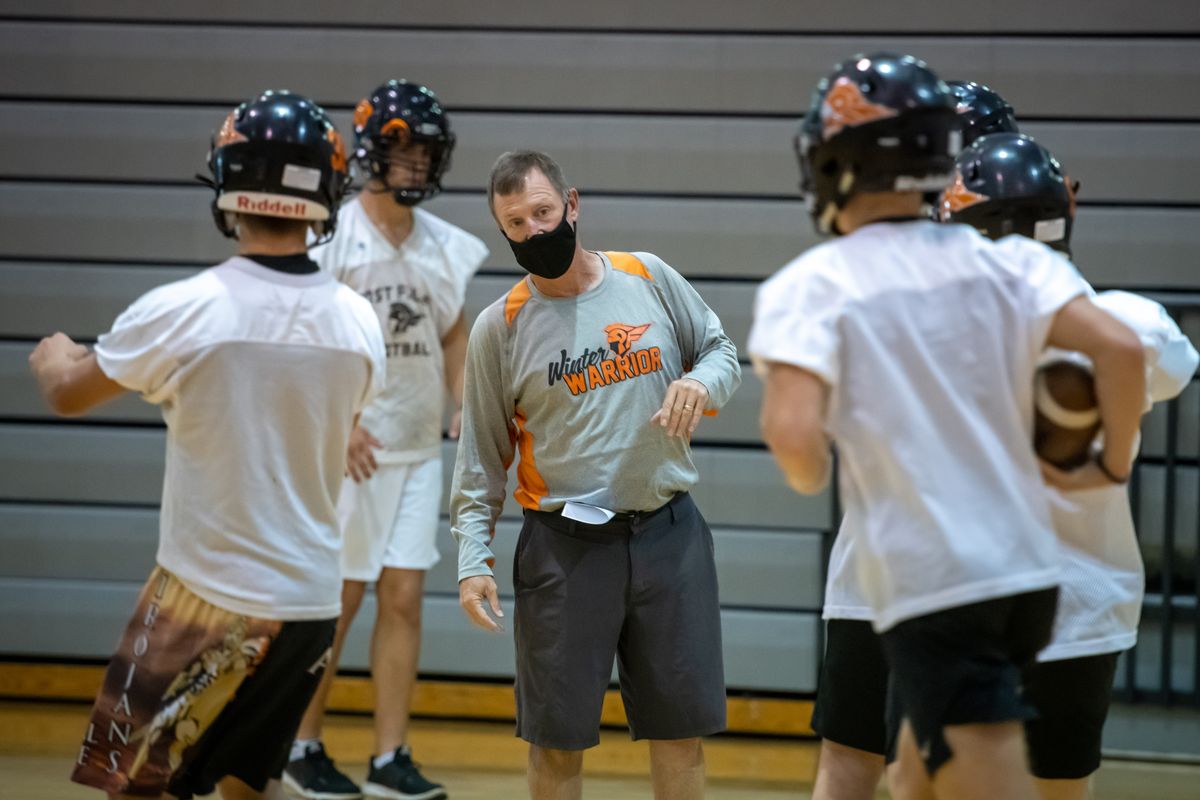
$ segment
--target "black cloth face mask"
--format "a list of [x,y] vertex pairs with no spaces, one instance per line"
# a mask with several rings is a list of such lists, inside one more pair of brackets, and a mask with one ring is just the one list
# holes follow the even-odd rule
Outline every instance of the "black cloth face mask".
[[523,242],[516,242],[505,236],[519,265],[533,275],[551,280],[559,278],[569,269],[574,257],[576,246],[576,231],[567,220],[567,210],[564,209],[563,219],[555,229],[535,235]]

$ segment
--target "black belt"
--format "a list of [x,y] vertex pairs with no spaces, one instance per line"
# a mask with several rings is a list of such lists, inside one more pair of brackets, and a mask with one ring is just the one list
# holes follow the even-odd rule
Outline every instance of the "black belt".
[[537,516],[552,527],[558,528],[569,527],[573,529],[577,526],[589,530],[603,530],[607,528],[624,530],[645,525],[665,514],[672,514],[674,507],[688,499],[690,495],[686,492],[677,492],[672,499],[658,508],[646,511],[626,511],[616,512],[610,520],[597,524],[578,521],[562,515],[561,510],[549,511],[525,510],[525,514]]

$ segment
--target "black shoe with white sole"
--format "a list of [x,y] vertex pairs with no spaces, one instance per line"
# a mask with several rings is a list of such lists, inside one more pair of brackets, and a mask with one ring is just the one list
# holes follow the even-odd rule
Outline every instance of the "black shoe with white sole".
[[376,768],[372,759],[367,781],[363,787],[364,796],[371,798],[382,798],[388,800],[442,800],[448,796],[443,787],[427,780],[420,772],[411,755],[411,749],[406,745],[396,749],[392,762],[381,768]]
[[285,791],[293,797],[305,800],[358,800],[364,796],[359,787],[347,776],[336,768],[332,759],[326,754],[323,744],[318,743],[309,746],[308,750],[302,758],[289,761],[284,770],[282,780]]

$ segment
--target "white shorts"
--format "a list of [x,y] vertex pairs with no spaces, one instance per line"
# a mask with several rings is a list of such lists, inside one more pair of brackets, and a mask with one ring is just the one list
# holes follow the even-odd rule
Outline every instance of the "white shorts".
[[370,478],[358,484],[346,476],[339,497],[337,511],[343,534],[342,579],[368,582],[377,581],[384,567],[427,571],[440,560],[436,540],[440,519],[442,488],[442,462],[440,456],[423,461],[395,464],[382,464]]

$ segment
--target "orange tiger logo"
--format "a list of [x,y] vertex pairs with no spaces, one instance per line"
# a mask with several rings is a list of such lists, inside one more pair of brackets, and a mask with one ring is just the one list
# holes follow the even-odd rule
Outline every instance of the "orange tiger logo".
[[233,143],[244,142],[248,141],[247,137],[241,133],[236,128],[236,117],[235,112],[230,112],[225,119],[217,133],[215,139],[215,147],[222,147]]
[[864,97],[857,83],[848,77],[844,76],[838,79],[827,93],[822,105],[821,112],[824,139],[828,139],[848,126],[852,127],[899,115],[897,111],[884,105],[871,102]]
[[618,323],[614,323],[605,327],[609,347],[617,356],[621,356],[629,351],[633,343],[637,342],[651,325],[650,323],[638,326],[634,326]]
[[327,129],[326,137],[334,149],[331,157],[331,165],[335,171],[345,173],[347,169],[346,153],[342,139],[336,129],[331,126]]
[[356,132],[361,133],[374,110],[373,106],[368,99],[364,98],[356,106],[353,119],[353,124]]
[[942,192],[939,204],[939,214],[941,221],[946,222],[950,220],[952,214],[974,205],[989,200],[988,196],[972,191],[966,187],[962,174],[956,170],[954,182]]

